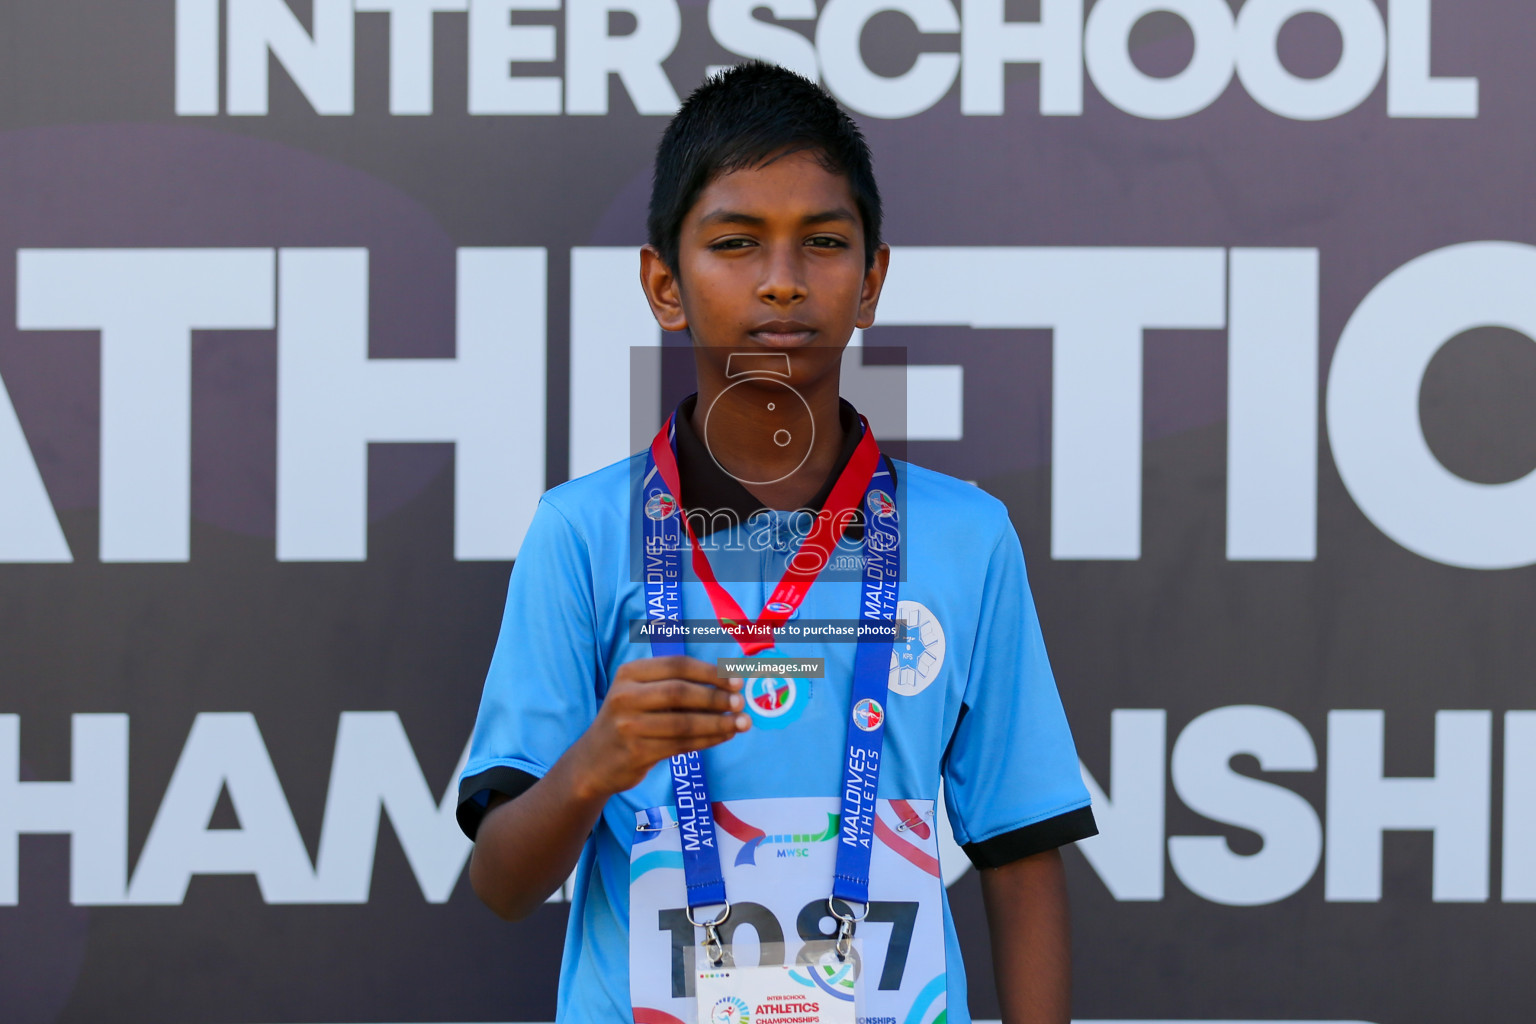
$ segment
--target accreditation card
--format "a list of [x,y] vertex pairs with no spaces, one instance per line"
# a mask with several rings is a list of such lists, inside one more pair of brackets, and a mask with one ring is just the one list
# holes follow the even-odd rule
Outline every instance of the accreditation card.
[[701,969],[696,975],[697,1024],[856,1024],[854,968],[853,960],[839,966],[804,964],[793,966],[726,967]]

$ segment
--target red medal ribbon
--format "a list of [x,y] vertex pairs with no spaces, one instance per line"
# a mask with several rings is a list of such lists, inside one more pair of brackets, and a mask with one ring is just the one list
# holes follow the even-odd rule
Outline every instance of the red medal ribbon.
[[765,627],[776,630],[795,612],[826,565],[851,520],[879,464],[880,453],[866,419],[860,415],[863,434],[848,463],[839,476],[813,526],[795,552],[759,618],[750,621],[741,607],[718,581],[694,533],[682,503],[678,466],[670,441],[672,417],[663,425],[651,444],[651,455],[662,479],[678,503],[678,511],[691,545],[693,569],[709,595],[717,620],[749,657],[774,646],[773,641],[761,638]]

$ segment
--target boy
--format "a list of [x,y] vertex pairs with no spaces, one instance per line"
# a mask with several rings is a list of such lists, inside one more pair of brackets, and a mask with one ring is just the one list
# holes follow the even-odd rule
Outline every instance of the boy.
[[[660,326],[691,332],[699,392],[682,403],[646,453],[551,490],[542,500],[518,559],[460,793],[459,821],[475,842],[469,873],[479,897],[508,920],[529,914],[577,868],[559,995],[560,1022],[861,1021],[967,1024],[965,977],[937,861],[936,803],[941,775],[956,837],[981,873],[1004,1019],[1012,1024],[1068,1021],[1069,942],[1059,847],[1097,831],[1038,629],[1017,536],[1001,503],[966,483],[888,458],[837,389],[841,356],[854,328],[871,326],[889,258],[868,150],[854,123],[815,85],[775,66],[747,63],[704,83],[680,109],[659,146],[641,281]],[[824,658],[824,674],[765,668],[743,680],[717,671],[716,658]],[[721,621],[718,640],[672,639],[635,631],[647,619]],[[793,631],[830,620],[869,629],[858,642],[792,641]],[[879,622],[907,622],[905,639],[880,638]]]

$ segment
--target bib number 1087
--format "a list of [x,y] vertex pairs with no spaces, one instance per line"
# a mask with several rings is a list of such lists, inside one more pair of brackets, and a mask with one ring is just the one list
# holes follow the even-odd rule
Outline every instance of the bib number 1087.
[[[918,902],[870,902],[864,924],[889,924],[892,928],[878,984],[879,990],[899,990],[904,973],[919,909]],[[659,910],[658,929],[670,933],[672,997],[691,998],[697,948],[694,925],[688,920],[686,908]],[[786,950],[784,932],[777,917],[769,908],[754,902],[732,903],[729,916],[719,929],[722,942],[730,946],[737,928],[751,925],[762,950]],[[836,936],[836,922],[829,912],[826,899],[818,899],[806,904],[796,916],[796,928],[799,938],[806,943],[826,944]],[[759,966],[776,966],[783,963],[765,958]]]

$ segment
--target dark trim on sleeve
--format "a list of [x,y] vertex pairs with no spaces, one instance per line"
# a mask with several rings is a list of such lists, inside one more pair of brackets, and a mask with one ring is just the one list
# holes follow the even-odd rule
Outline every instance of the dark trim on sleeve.
[[1086,806],[977,842],[964,845],[962,849],[977,868],[996,868],[1029,856],[1097,835],[1098,831],[1091,807]]
[[456,812],[456,819],[461,829],[471,840],[475,839],[480,823],[486,812],[491,793],[499,793],[515,799],[538,781],[537,777],[522,770],[506,766],[494,766],[486,770],[465,778],[460,782]]

